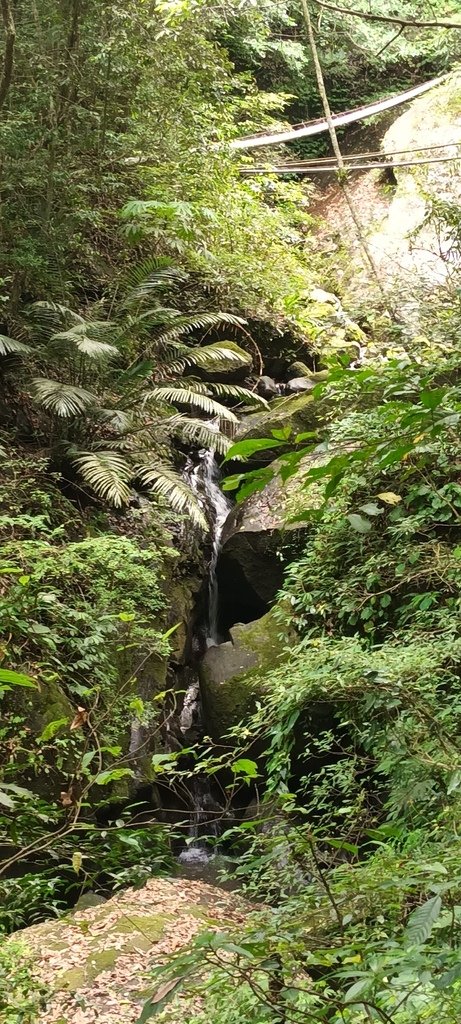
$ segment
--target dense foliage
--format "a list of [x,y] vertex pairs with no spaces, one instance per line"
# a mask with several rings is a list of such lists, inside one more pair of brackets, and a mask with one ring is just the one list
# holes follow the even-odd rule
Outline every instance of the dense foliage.
[[[0,651],[0,755],[1,931],[7,932],[63,912],[88,890],[106,893],[171,870],[177,829],[204,776],[214,780],[222,793],[223,845],[235,860],[234,879],[263,906],[236,935],[207,934],[156,972],[141,1021],[159,1012],[185,982],[204,997],[204,1010],[178,1011],[193,1024],[260,1024],[271,1021],[347,1024],[455,1024],[461,1013],[461,879],[458,850],[461,773],[460,607],[461,421],[459,276],[456,267],[418,313],[418,328],[399,322],[391,295],[370,310],[368,291],[348,316],[338,302],[325,320],[311,297],[314,284],[333,286],[340,253],[319,253],[309,212],[312,185],[243,175],[253,158],[234,154],[226,144],[235,137],[323,112],[301,7],[285,2],[239,3],[53,0],[2,4],[5,66],[0,86],[1,194],[0,609],[3,630]],[[206,447],[233,464],[224,486],[241,500],[274,478],[296,481],[296,499],[287,506],[291,536],[280,544],[285,580],[273,612],[286,658],[259,679],[254,711],[215,747],[210,743],[184,748],[185,733],[173,725],[191,651],[190,625],[206,592],[207,508],[184,476],[186,459]],[[457,17],[446,0],[411,0],[403,14],[389,1],[308,1],[332,106],[336,111],[445,71],[456,58],[456,34],[443,29],[443,20]],[[268,363],[286,369],[302,355],[301,373],[311,376],[312,428],[300,434],[287,427],[231,445],[241,412],[268,413],[258,379]],[[0,950],[0,1015],[9,1024],[34,1024],[47,993],[36,987],[26,951],[13,941]],[[447,265],[459,259],[460,215],[456,201],[427,195],[428,213],[450,238]],[[254,797],[244,819],[232,806],[239,791]]]

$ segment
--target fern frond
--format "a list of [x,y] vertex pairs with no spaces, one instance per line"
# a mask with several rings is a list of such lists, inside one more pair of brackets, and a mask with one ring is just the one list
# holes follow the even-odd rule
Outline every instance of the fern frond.
[[144,396],[144,402],[155,401],[163,401],[167,404],[173,405],[177,404],[184,405],[196,408],[210,416],[216,417],[233,422],[237,422],[237,418],[233,412],[211,398],[207,395],[201,394],[186,387],[182,387],[167,386],[156,386]]
[[12,354],[27,354],[31,352],[31,348],[23,343],[4,335],[0,335],[0,356],[4,356]]
[[126,283],[128,290],[120,308],[126,308],[136,304],[141,303],[152,297],[153,293],[166,286],[171,287],[187,280],[187,274],[178,268],[172,267],[167,259],[157,258],[151,258],[133,269],[127,276]]
[[231,346],[226,346],[226,342],[222,342],[206,346],[189,349],[187,354],[184,358],[184,362],[186,366],[194,366],[209,372],[218,372],[224,369],[231,369],[239,367],[246,367],[248,364],[248,358],[246,353],[240,352]]
[[244,325],[246,321],[239,317],[230,314],[220,313],[210,313],[204,312],[180,317],[172,327],[168,327],[156,339],[157,342],[162,342],[169,339],[175,339],[194,331],[217,326],[224,324],[240,327]]
[[89,336],[88,331],[101,333],[109,328],[113,334],[114,326],[105,322],[95,321],[89,323],[85,322],[77,324],[66,330],[53,334],[50,340],[52,342],[68,341],[74,344],[80,353],[86,355],[90,358],[103,358],[109,356],[118,355],[118,349],[113,345]]
[[207,386],[209,390],[219,398],[234,398],[248,406],[264,409],[269,409],[268,403],[265,399],[249,389],[232,384],[208,382]]
[[142,484],[149,487],[153,491],[166,499],[174,511],[181,513],[186,512],[193,522],[202,528],[207,530],[207,525],[205,517],[199,506],[198,500],[185,481],[173,469],[158,461],[136,467],[135,474]]
[[132,493],[128,484],[132,474],[132,469],[120,453],[111,451],[81,453],[72,459],[72,463],[76,466],[82,478],[99,497],[116,507],[120,507],[129,503]]
[[59,381],[43,378],[35,378],[32,382],[33,394],[36,401],[48,411],[62,417],[69,417],[80,415],[87,408],[96,403],[96,396],[81,388],[65,384]]
[[43,300],[36,302],[29,306],[27,310],[28,316],[32,321],[36,332],[43,337],[49,337],[54,333],[65,323],[84,323],[84,318],[73,310],[68,307],[58,303]]
[[201,448],[206,448],[213,449],[220,454],[225,454],[233,442],[218,430],[207,422],[179,415],[166,420],[163,425],[165,430],[169,433],[179,436],[188,442],[192,442]]

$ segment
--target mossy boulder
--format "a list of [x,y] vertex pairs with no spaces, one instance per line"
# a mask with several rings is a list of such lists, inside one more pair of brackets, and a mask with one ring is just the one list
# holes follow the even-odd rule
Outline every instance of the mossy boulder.
[[251,710],[262,691],[263,685],[261,679],[266,669],[273,667],[289,655],[290,641],[294,638],[287,629],[280,624],[274,609],[257,620],[246,624],[239,623],[230,630],[231,641],[207,649],[200,666],[200,681],[205,730],[215,741],[219,741]]
[[[25,929],[5,941],[14,945],[17,957],[27,962],[38,985],[46,987],[46,1005],[34,1019],[39,1024],[48,1024],[52,1021],[62,1024],[74,1024],[78,1020],[103,1020],[109,1024],[130,1024],[139,1017],[145,999],[156,988],[151,974],[170,954],[187,945],[200,930],[217,930],[242,923],[244,906],[237,896],[199,881],[173,880],[153,878],[143,888],[128,890],[115,896],[104,904],[71,914],[58,921],[52,920]],[[178,1014],[178,1021],[184,1019],[184,1011]]]
[[318,421],[316,404],[312,395],[308,393],[303,393],[279,398],[271,402],[269,409],[250,414],[243,418],[239,428],[237,436],[238,440],[266,437],[271,437],[274,430],[282,430],[289,429],[293,437],[302,432],[316,429]]

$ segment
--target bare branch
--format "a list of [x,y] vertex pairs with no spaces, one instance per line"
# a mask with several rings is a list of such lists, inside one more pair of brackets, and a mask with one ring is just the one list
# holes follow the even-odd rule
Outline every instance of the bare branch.
[[454,22],[442,20],[427,20],[405,19],[395,16],[388,16],[359,11],[320,0],[314,0],[315,4],[323,9],[329,10],[361,19],[399,25],[403,28],[434,28],[461,29],[461,22]]

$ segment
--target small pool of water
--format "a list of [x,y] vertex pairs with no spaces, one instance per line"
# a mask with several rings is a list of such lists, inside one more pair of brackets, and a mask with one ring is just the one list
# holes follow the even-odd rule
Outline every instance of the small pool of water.
[[175,873],[176,877],[198,880],[217,886],[227,891],[235,891],[239,889],[239,882],[234,879],[223,879],[222,875],[227,871],[231,871],[235,862],[222,854],[213,852],[203,846],[195,845],[183,849],[177,859]]

